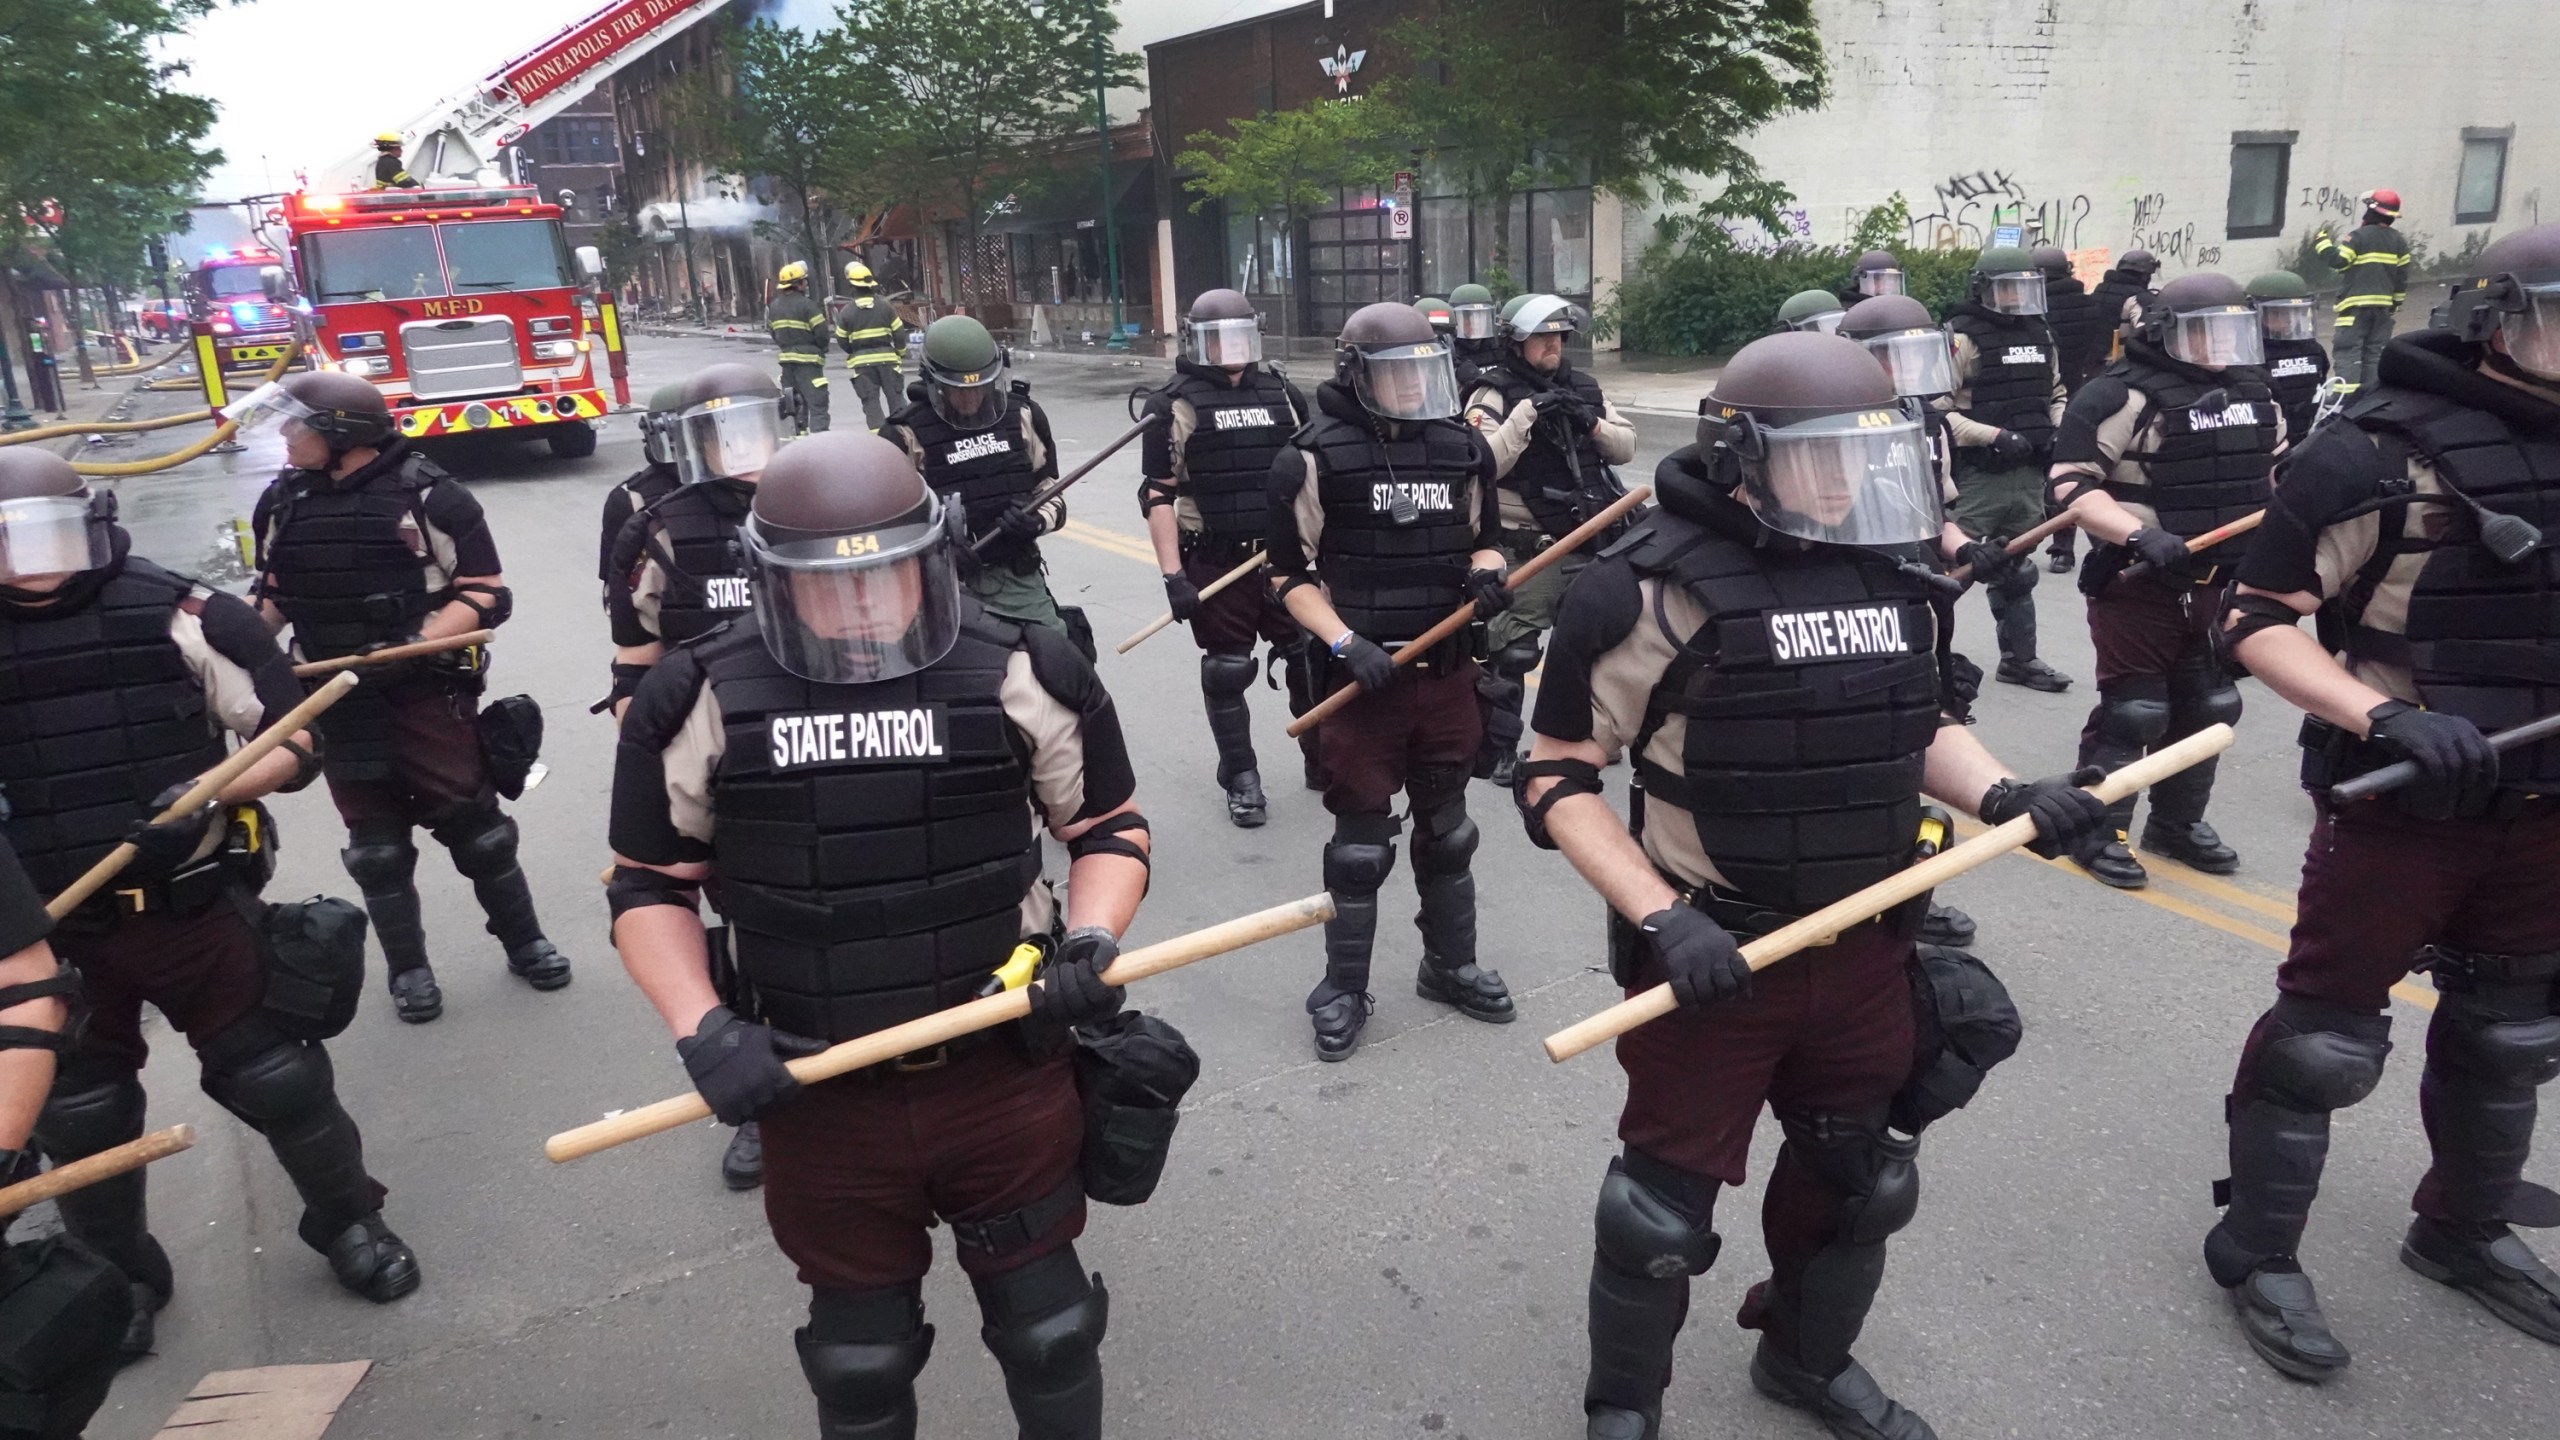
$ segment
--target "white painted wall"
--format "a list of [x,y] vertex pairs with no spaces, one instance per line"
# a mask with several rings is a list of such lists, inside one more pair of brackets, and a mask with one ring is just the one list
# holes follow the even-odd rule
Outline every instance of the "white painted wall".
[[[2019,201],[2048,217],[2048,239],[2070,247],[2151,248],[2169,273],[2205,265],[2245,276],[2284,262],[2316,224],[2355,225],[2357,193],[2381,185],[2404,197],[2403,229],[2432,248],[2455,249],[2454,197],[2462,128],[2513,126],[2498,233],[2540,222],[2546,191],[2560,220],[2560,123],[2550,89],[2560,48],[2560,2],[2545,0],[1816,0],[1833,86],[1823,111],[1776,121],[1750,143],[1764,170],[1798,195],[1789,228],[1814,242],[1840,243],[1859,214],[1899,190],[1911,207],[1916,243],[1981,244],[1994,202]],[[2229,240],[2224,229],[2234,131],[2296,131],[2282,238]],[[1654,236],[1649,216],[1630,215],[1624,238],[1631,269]]]

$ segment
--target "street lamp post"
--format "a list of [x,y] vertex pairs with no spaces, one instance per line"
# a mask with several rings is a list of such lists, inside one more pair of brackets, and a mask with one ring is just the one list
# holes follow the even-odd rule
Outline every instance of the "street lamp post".
[[1111,311],[1111,326],[1106,349],[1125,352],[1130,346],[1124,321],[1121,256],[1116,218],[1116,198],[1112,181],[1106,78],[1106,44],[1100,0],[1096,0],[1092,33],[1097,114],[1097,130],[1101,148],[1101,174],[1106,263]]

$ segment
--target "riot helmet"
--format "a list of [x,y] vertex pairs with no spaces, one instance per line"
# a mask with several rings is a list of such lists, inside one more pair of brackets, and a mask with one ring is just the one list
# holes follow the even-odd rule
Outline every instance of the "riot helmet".
[[2068,278],[2072,273],[2072,265],[2068,253],[2061,247],[2053,245],[2042,245],[2031,248],[2030,254],[2036,266],[2046,275],[2049,284]]
[[1352,312],[1341,333],[1337,351],[1337,382],[1350,389],[1372,414],[1389,420],[1412,421],[1452,417],[1459,411],[1451,343],[1440,339],[1427,321],[1409,306],[1383,301]]
[[2135,334],[2179,362],[2209,370],[2264,364],[2263,335],[2259,319],[2243,287],[2225,274],[2199,270],[2179,277],[2164,285],[2136,323]]
[[1183,357],[1203,366],[1240,370],[1258,362],[1263,357],[1261,322],[1257,311],[1244,295],[1232,289],[1209,289],[1194,299],[1182,322],[1181,340]]
[[1889,251],[1877,249],[1864,252],[1855,263],[1852,275],[1852,287],[1855,293],[1869,297],[1906,294],[1906,277],[1898,259]]
[[[902,448],[871,433],[845,430],[808,435],[772,459],[739,532],[759,630],[773,658],[794,675],[825,684],[857,684],[894,679],[925,669],[949,654],[962,624],[960,507],[929,489]],[[933,724],[920,708],[910,723]]]
[[21,591],[28,580],[53,579],[105,568],[113,558],[111,531],[117,507],[112,493],[93,493],[69,462],[49,451],[28,446],[0,450],[0,590]]
[[651,395],[639,422],[645,460],[653,466],[673,467],[678,463],[675,437],[676,423],[682,408],[682,383],[661,386]]
[[1836,333],[1844,311],[1838,297],[1829,290],[1807,289],[1790,296],[1778,310],[1776,324],[1783,331],[1818,331],[1822,333]]
[[1449,298],[1454,336],[1459,340],[1480,341],[1493,338],[1497,325],[1496,304],[1491,291],[1481,284],[1469,283],[1453,288]]
[[2315,339],[2315,304],[2302,277],[2289,270],[2275,270],[2259,275],[2248,282],[2245,293],[2258,312],[2264,337],[2269,340],[2302,341]]
[[680,478],[687,484],[726,478],[753,482],[782,447],[781,389],[776,381],[756,367],[726,361],[700,370],[683,380],[679,391],[675,449]]
[[2029,251],[2015,246],[1990,247],[1981,252],[1971,276],[1969,296],[1977,304],[1996,313],[2022,317],[2041,316],[2047,313],[2047,279]]
[[[1528,358],[1528,342],[1535,336],[1550,335],[1558,337],[1553,359],[1561,361],[1563,338],[1582,330],[1589,316],[1581,307],[1552,294],[1533,293],[1517,297],[1507,310],[1502,329],[1503,346],[1506,352]],[[1548,365],[1540,362],[1538,368],[1547,369]]]
[[2117,262],[2117,269],[2146,278],[2155,277],[2162,266],[2156,256],[2144,249],[2132,249],[2124,253]]
[[1009,354],[1000,347],[982,322],[973,317],[954,315],[935,320],[925,330],[922,372],[930,405],[946,423],[964,432],[992,429],[1006,413],[1003,398],[1009,367]]
[[2445,327],[2465,341],[2489,346],[2528,374],[2543,381],[2560,381],[2560,222],[2517,231],[2488,244],[2465,278],[2454,283],[2445,312]]
[[1453,322],[1450,302],[1439,297],[1425,296],[1413,301],[1413,308],[1426,319],[1443,338],[1447,338],[1452,334]]
[[294,373],[259,387],[226,411],[226,418],[236,422],[236,434],[246,439],[274,431],[287,442],[289,457],[293,441],[304,434],[317,438],[325,447],[329,465],[353,449],[382,446],[392,438],[394,427],[390,408],[380,391],[367,380],[335,370]]
[[1729,456],[1740,477],[1735,495],[1772,531],[1809,542],[1890,547],[1936,538],[1944,528],[1939,489],[1922,420],[1871,355],[1855,342],[1821,333],[1783,332],[1748,344],[1729,361],[1700,407],[1697,435],[1701,455]]
[[1928,397],[1952,393],[1956,387],[1954,359],[1950,339],[1921,302],[1906,295],[1885,295],[1863,300],[1844,313],[1837,333],[1864,346],[1892,377],[1897,393],[1907,397]]

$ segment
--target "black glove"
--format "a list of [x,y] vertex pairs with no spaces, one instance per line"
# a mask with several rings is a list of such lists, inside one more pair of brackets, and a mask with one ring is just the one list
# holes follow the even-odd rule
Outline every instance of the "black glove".
[[1354,634],[1347,637],[1334,659],[1347,667],[1364,690],[1375,692],[1383,691],[1393,682],[1395,667],[1391,656],[1383,649],[1365,637]]
[[2147,526],[2135,530],[2124,542],[2126,548],[2136,554],[2141,561],[2156,569],[2165,570],[2179,565],[2188,559],[2191,552],[2186,542],[2178,536],[2156,527]]
[[1751,993],[1751,971],[1732,935],[1705,914],[1686,904],[1677,903],[1646,917],[1640,924],[1665,966],[1669,984],[1681,1005],[1690,1006],[1746,997]]
[[1531,397],[1533,412],[1537,418],[1544,419],[1562,413],[1568,413],[1572,403],[1572,397],[1562,391],[1546,390],[1537,393]]
[[1505,583],[1503,573],[1489,568],[1473,568],[1467,572],[1464,584],[1473,601],[1476,619],[1488,619],[1510,608],[1514,598]]
[[2397,757],[2415,762],[2430,780],[2450,785],[2462,799],[2482,796],[2495,786],[2500,772],[2500,757],[2474,723],[2460,716],[2421,708],[2393,699],[2368,711],[2371,740]]
[[[357,667],[364,681],[376,685],[388,684],[415,676],[441,656],[414,656],[368,664]],[[411,636],[404,639],[375,641],[362,647],[357,654],[370,656],[381,651],[419,643],[420,636]]]
[[1172,616],[1178,622],[1188,622],[1198,612],[1202,598],[1199,589],[1184,573],[1176,572],[1162,576]]
[[[147,817],[136,821],[123,836],[138,852],[121,874],[136,881],[163,878],[191,862],[223,811],[216,800],[183,817],[160,824]],[[148,815],[155,817],[179,801],[195,782],[190,780],[175,783],[156,796],[148,807]]]
[[1055,957],[1044,967],[1029,991],[1032,1020],[1062,1030],[1106,1018],[1122,1009],[1126,988],[1104,984],[1099,975],[1119,956],[1118,942],[1107,930],[1089,925],[1069,932]]
[[825,1044],[743,1019],[725,1006],[716,1006],[703,1016],[694,1035],[677,1040],[676,1048],[696,1088],[720,1121],[734,1126],[755,1120],[797,1095],[802,1085],[785,1067],[785,1058],[814,1054],[826,1048]]
[[2106,773],[2102,767],[2084,766],[2063,776],[2027,781],[2006,778],[1987,789],[1976,811],[1984,822],[1997,826],[2024,814],[2033,818],[2038,836],[2026,848],[2049,859],[2063,855],[2085,864],[2114,839],[2115,831],[2106,802],[2084,787],[2102,780]]
[[2038,447],[2026,436],[2014,431],[2003,429],[1988,447],[2001,464],[2012,467],[2024,465],[2035,458]]
[[2028,562],[2025,557],[2009,555],[2004,545],[1988,540],[1977,539],[1969,541],[1957,551],[1956,558],[1961,565],[1970,566],[1970,580],[1974,584],[1992,585],[2011,574],[2017,567]]
[[1021,553],[1033,544],[1044,531],[1044,522],[1039,512],[1027,503],[1018,503],[1001,514],[990,532],[985,552],[989,558],[1003,558]]

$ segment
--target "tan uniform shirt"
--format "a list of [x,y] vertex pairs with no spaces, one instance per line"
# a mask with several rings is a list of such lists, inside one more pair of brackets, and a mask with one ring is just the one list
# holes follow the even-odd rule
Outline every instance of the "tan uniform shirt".
[[[1497,481],[1508,477],[1522,455],[1536,442],[1534,404],[1526,398],[1505,411],[1500,389],[1488,385],[1479,387],[1468,399],[1464,416],[1485,437],[1494,455]],[[1634,460],[1637,440],[1636,427],[1604,399],[1603,411],[1592,437],[1603,461],[1612,465],[1626,465]],[[1518,531],[1541,531],[1543,527],[1518,492],[1505,486],[1498,493],[1502,529]]]
[[[2152,482],[2140,458],[2161,446],[2160,420],[2147,393],[2128,386],[2125,402],[2096,426],[2095,441],[2099,459],[2056,462],[2051,473],[2058,486],[2066,477],[2080,477],[2080,483],[2054,492],[2062,503],[2077,497],[2090,482],[2120,486],[2114,497],[2146,527],[2158,525],[2157,511],[2149,504],[2125,496],[2120,489],[2148,490]],[[2269,400],[2279,437],[2276,452],[2281,455],[2287,443],[2281,406]]]

